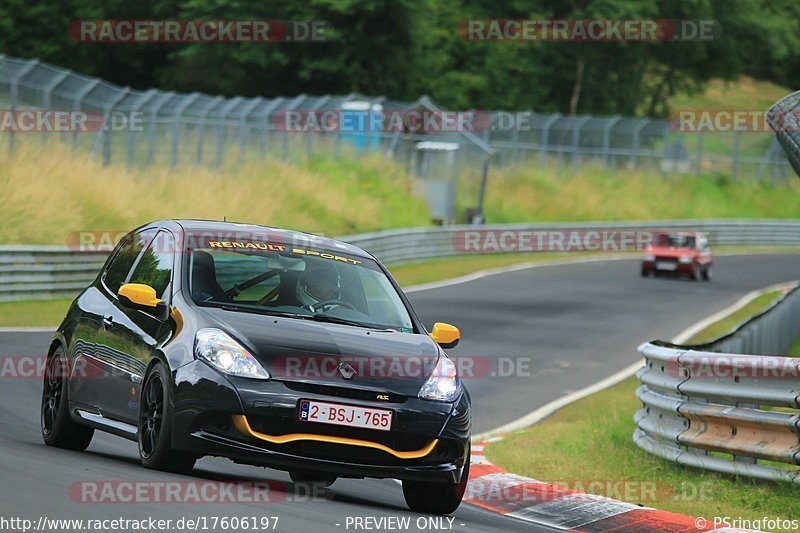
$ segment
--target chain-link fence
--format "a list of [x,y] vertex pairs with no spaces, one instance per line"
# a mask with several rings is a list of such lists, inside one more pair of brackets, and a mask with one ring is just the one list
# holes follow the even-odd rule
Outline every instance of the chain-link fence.
[[[613,168],[642,168],[657,174],[728,173],[733,179],[788,180],[788,163],[774,136],[760,132],[724,132],[684,133],[671,129],[669,121],[616,116],[604,117],[494,111],[461,112],[456,119],[469,118],[457,127],[443,127],[447,113],[425,96],[411,103],[354,94],[343,96],[299,96],[272,98],[217,97],[199,93],[184,94],[157,90],[137,91],[36,61],[0,56],[0,96],[11,115],[25,109],[54,110],[89,113],[89,134],[64,130],[56,136],[79,150],[86,150],[105,164],[120,163],[139,167],[158,164],[174,167],[189,165],[223,165],[270,158],[290,160],[322,153],[335,155],[381,153],[396,160],[417,178],[438,219],[453,219],[452,193],[455,182],[466,189],[480,212],[489,163],[496,167],[512,165],[575,165],[591,161]],[[20,132],[3,125],[9,150],[13,150]],[[387,127],[386,119],[375,128],[373,120],[374,116],[399,117],[399,127]],[[408,117],[413,115],[422,123],[412,128]],[[44,144],[53,135],[41,135]]]

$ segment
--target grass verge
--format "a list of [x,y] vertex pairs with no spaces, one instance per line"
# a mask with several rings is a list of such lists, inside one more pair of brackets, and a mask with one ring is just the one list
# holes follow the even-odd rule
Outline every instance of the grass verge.
[[758,296],[749,302],[744,306],[716,322],[711,324],[690,338],[685,344],[700,344],[712,341],[728,333],[754,315],[765,309],[785,292],[780,289],[766,292]]
[[[730,476],[681,466],[645,453],[633,444],[634,414],[642,405],[634,395],[639,380],[633,377],[617,385],[580,400],[558,411],[542,422],[487,447],[485,452],[490,461],[514,473],[532,478],[664,510],[711,519],[715,516],[749,519],[761,519],[765,517],[797,518],[800,487],[786,483],[769,482]],[[771,302],[766,293],[758,306],[751,308],[750,314],[758,312]],[[598,416],[598,406],[602,406],[602,416]]]
[[42,327],[57,326],[62,321],[71,302],[72,298],[11,302],[0,302],[0,327]]
[[789,355],[795,357],[800,357],[800,336],[789,350]]
[[793,178],[785,184],[775,185],[765,182],[756,182],[749,176],[735,181],[723,173],[706,173],[698,175],[662,175],[656,170],[635,170],[614,169],[589,164],[577,167],[565,166],[559,169],[546,165],[540,166],[525,164],[492,171],[486,197],[486,217],[490,223],[505,223],[521,221],[586,221],[655,220],[705,218],[798,218],[797,204],[800,199],[800,180]]

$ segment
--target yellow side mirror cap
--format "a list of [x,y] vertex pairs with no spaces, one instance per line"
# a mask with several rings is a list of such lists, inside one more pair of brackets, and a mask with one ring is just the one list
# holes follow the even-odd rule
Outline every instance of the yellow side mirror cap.
[[155,308],[163,300],[157,299],[155,289],[145,284],[129,283],[121,286],[118,291],[118,295],[123,303],[148,308]]
[[447,349],[455,347],[458,343],[460,339],[460,332],[458,328],[452,325],[446,323],[436,322],[429,336],[443,348]]

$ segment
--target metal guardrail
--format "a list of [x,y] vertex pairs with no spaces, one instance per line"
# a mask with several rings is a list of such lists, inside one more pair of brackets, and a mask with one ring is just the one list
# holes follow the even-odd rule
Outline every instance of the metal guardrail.
[[590,230],[594,231],[653,230],[671,229],[707,232],[711,246],[759,246],[792,247],[800,246],[800,220],[731,219],[727,220],[682,220],[615,222],[535,223],[515,224],[499,224],[479,226],[459,225],[435,228],[417,228],[393,230],[341,237],[345,241],[355,244],[369,251],[386,264],[392,264],[465,254],[452,244],[459,234],[467,230],[490,231],[547,231]]
[[78,252],[64,246],[0,246],[0,301],[12,301],[34,299],[43,299],[74,296],[84,288],[95,278],[107,255],[107,252]]
[[[681,221],[549,223],[506,224],[502,225],[430,227],[393,230],[340,237],[345,241],[355,244],[372,253],[383,262],[390,265],[436,258],[475,254],[482,252],[466,251],[457,244],[465,231],[557,231],[582,230],[603,231],[683,229],[707,232],[711,245],[722,246],[755,246],[800,247],[800,220],[679,220]],[[94,279],[106,256],[106,252],[80,252],[65,246],[0,246],[0,301],[9,301],[73,296]],[[492,253],[491,248],[482,253]]]
[[790,289],[770,307],[719,339],[703,345],[680,346],[658,341],[643,344],[639,349],[647,364],[636,374],[641,383],[636,392],[643,405],[634,418],[636,425],[633,438],[636,445],[649,453],[677,463],[719,472],[770,480],[800,482],[800,416],[800,359],[788,357],[756,355],[760,353],[785,354],[800,334],[800,290],[796,281]]

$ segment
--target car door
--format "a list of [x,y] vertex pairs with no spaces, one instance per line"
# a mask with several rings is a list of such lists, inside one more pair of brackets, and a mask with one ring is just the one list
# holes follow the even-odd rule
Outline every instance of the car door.
[[[137,422],[141,387],[146,371],[161,337],[168,332],[168,325],[153,311],[133,308],[125,305],[117,298],[112,298],[108,309],[106,335],[106,351],[104,355],[109,373],[108,386],[98,393],[102,412],[105,416],[133,424]],[[165,230],[160,230],[149,243],[137,260],[125,282],[149,285],[155,289],[157,297],[170,303],[175,256],[175,240],[173,235]]]
[[[141,237],[130,233],[121,240],[112,252],[101,273],[97,282],[86,290],[79,298],[78,303],[81,311],[77,318],[70,344],[70,352],[72,356],[72,368],[70,380],[70,402],[85,407],[97,408],[97,389],[102,388],[105,375],[105,367],[98,355],[98,345],[104,342],[104,330],[103,319],[107,315],[110,304],[111,291],[115,291],[127,277],[137,257],[142,250]],[[133,243],[140,243],[139,248]]]

